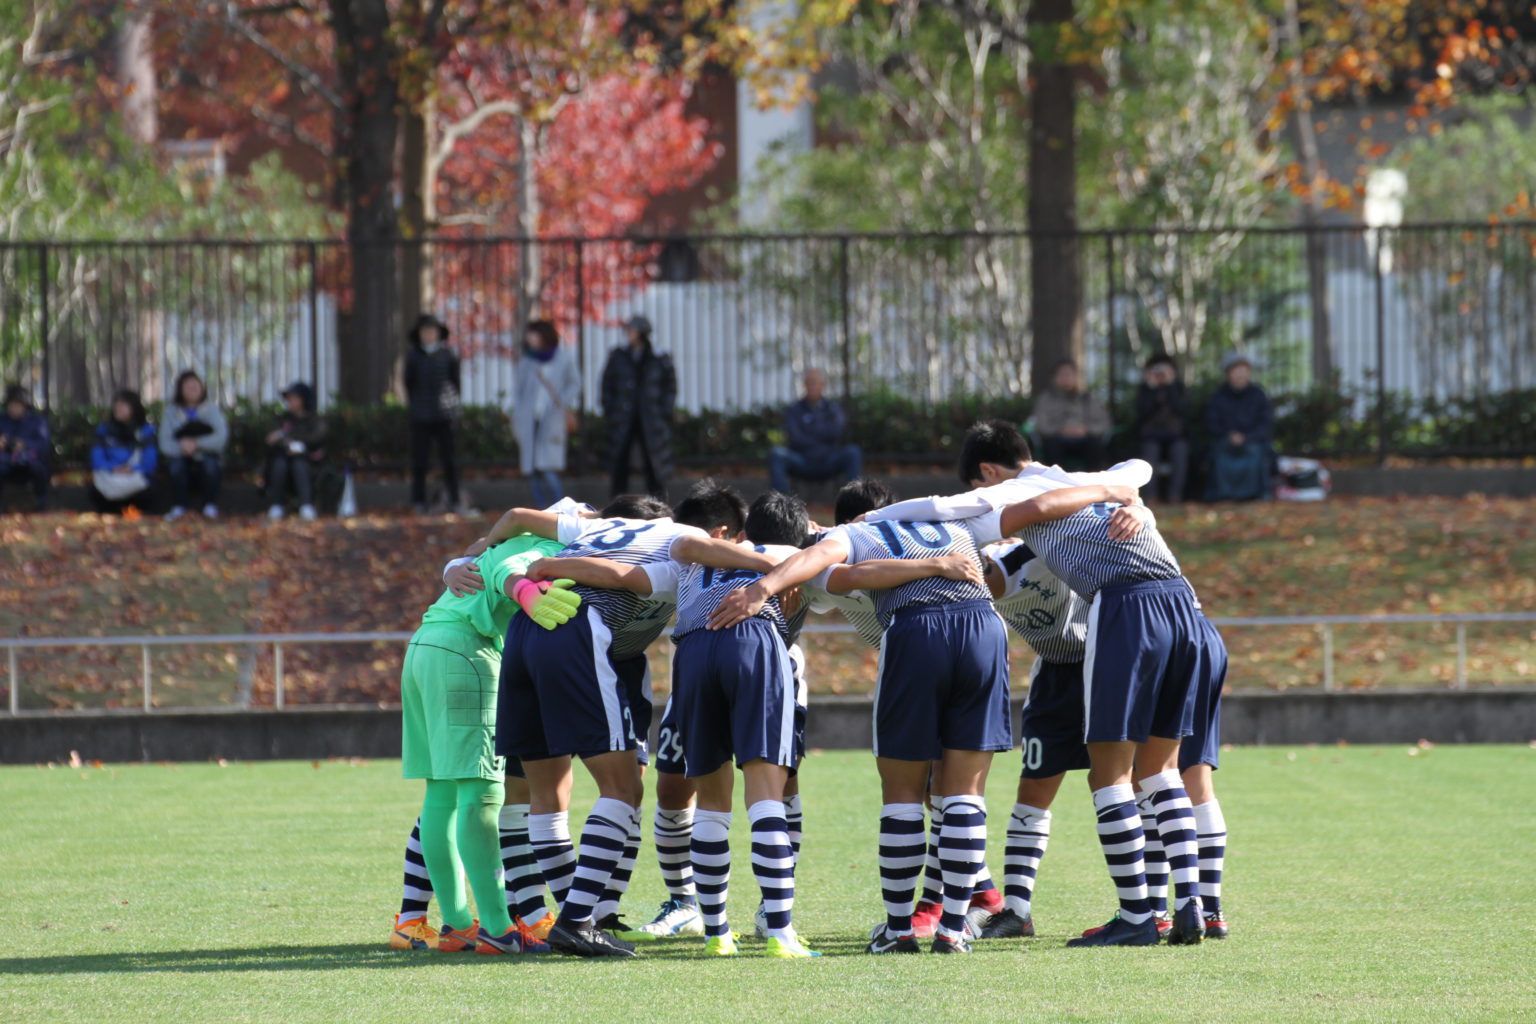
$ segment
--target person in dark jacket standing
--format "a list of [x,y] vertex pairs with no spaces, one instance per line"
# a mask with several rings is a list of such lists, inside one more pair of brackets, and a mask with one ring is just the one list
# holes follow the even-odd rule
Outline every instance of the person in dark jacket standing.
[[784,414],[786,446],[772,448],[769,457],[769,467],[772,486],[782,493],[789,493],[791,475],[814,481],[826,480],[840,475],[845,482],[858,478],[862,468],[862,454],[859,446],[842,443],[848,419],[838,402],[823,397],[827,382],[825,372],[811,367],[804,374],[804,397],[789,405]]
[[1226,501],[1262,499],[1268,497],[1272,454],[1273,413],[1270,401],[1262,388],[1251,382],[1251,364],[1247,357],[1233,353],[1222,362],[1227,381],[1211,397],[1206,407],[1205,418],[1211,444],[1211,471],[1206,497],[1207,501]]
[[459,358],[446,344],[450,332],[443,322],[431,314],[422,314],[410,331],[411,349],[405,362],[405,380],[411,424],[412,504],[417,514],[426,512],[426,479],[431,448],[437,446],[449,509],[459,509],[459,491],[455,457],[455,429],[461,403],[461,371]]
[[0,418],[0,488],[9,483],[29,483],[35,496],[37,511],[44,511],[48,507],[51,472],[49,466],[49,455],[52,445],[47,418],[34,408],[27,389],[14,383],[6,389],[4,411]]
[[676,373],[670,356],[655,351],[651,338],[653,328],[648,318],[636,315],[625,324],[629,344],[614,350],[606,363],[602,381],[602,406],[610,436],[611,494],[627,493],[632,450],[637,443],[644,462],[648,493],[664,499],[672,467],[671,439],[677,392]]
[[1167,501],[1184,501],[1189,457],[1188,425],[1189,409],[1187,396],[1174,359],[1165,353],[1151,356],[1145,365],[1143,382],[1138,388],[1136,399],[1136,422],[1141,444],[1141,458],[1155,467],[1168,466],[1166,478],[1159,473],[1159,479],[1166,482],[1166,490],[1161,496]]
[[301,518],[312,522],[317,516],[314,501],[314,477],[316,469],[324,456],[324,446],[327,430],[325,420],[317,414],[314,389],[305,382],[295,382],[282,392],[286,408],[277,425],[265,438],[269,452],[267,482],[268,518],[274,521],[284,518],[290,482],[299,501]]

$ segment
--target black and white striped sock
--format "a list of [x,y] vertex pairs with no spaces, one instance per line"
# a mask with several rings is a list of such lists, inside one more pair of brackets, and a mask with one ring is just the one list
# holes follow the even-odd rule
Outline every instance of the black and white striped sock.
[[695,813],[691,844],[691,857],[699,907],[704,920],[706,936],[725,935],[729,930],[726,913],[730,872],[729,831],[732,819],[732,813],[699,809]]
[[420,842],[420,821],[418,817],[408,838],[404,861],[404,877],[399,919],[401,923],[425,917],[433,894],[433,887],[425,865]]
[[1167,861],[1173,893],[1172,909],[1175,913],[1192,901],[1199,902],[1199,867],[1196,825],[1192,807],[1181,777],[1175,768],[1141,780],[1141,786],[1148,796],[1157,817],[1157,830],[1162,842]]
[[542,876],[559,908],[565,903],[575,870],[576,858],[569,831],[568,812],[529,815],[530,842]]
[[1196,823],[1201,897],[1204,914],[1222,916],[1221,897],[1227,835],[1224,817],[1218,800],[1213,799],[1193,808]]
[[1007,906],[1022,918],[1030,918],[1032,911],[1032,896],[1039,866],[1049,842],[1051,811],[1017,802],[1013,807],[1007,829],[1004,856],[1004,895]]
[[600,796],[595,802],[583,828],[574,876],[561,911],[561,917],[574,922],[589,920],[623,854],[628,838],[630,822],[636,814],[636,808],[622,801]]
[[943,883],[939,851],[940,840],[943,818],[942,797],[933,797],[935,804],[929,807],[930,824],[922,872],[923,878],[920,902],[937,905],[942,903]]
[[912,934],[913,898],[918,876],[924,867],[925,855],[923,806],[916,803],[885,804],[881,810],[878,856],[883,901],[887,915],[887,927],[892,934],[900,936]]
[[654,817],[653,834],[657,858],[664,884],[671,899],[684,904],[692,905],[697,903],[697,898],[691,860],[691,840],[696,811],[691,807],[673,810],[657,806]]
[[629,830],[621,856],[595,909],[595,917],[600,920],[611,914],[619,913],[621,902],[630,884],[638,853],[641,837],[640,827],[641,815],[637,807],[628,825]]
[[793,856],[797,865],[801,847],[803,832],[803,810],[800,794],[796,794],[785,799],[786,820],[789,841],[792,849]]
[[1137,804],[1145,839],[1144,860],[1150,906],[1154,914],[1165,913],[1168,909],[1167,896],[1169,875],[1167,858],[1157,825],[1156,814],[1149,794],[1143,792],[1138,798]]
[[789,836],[784,804],[778,801],[762,800],[748,807],[752,841],[752,870],[761,892],[769,937],[785,938],[790,928],[795,891],[795,859]]
[[1093,798],[1097,819],[1097,832],[1109,871],[1116,887],[1121,917],[1131,924],[1139,924],[1149,919],[1151,914],[1147,893],[1144,863],[1144,835],[1131,784],[1119,784],[1094,790]]
[[965,920],[980,869],[985,861],[986,837],[986,812],[984,798],[978,795],[954,795],[945,798],[939,852],[944,884],[943,911],[936,934],[957,942],[964,937]]
[[547,914],[544,899],[544,880],[529,840],[529,804],[503,805],[499,813],[498,826],[506,902],[510,913],[529,925],[535,924]]

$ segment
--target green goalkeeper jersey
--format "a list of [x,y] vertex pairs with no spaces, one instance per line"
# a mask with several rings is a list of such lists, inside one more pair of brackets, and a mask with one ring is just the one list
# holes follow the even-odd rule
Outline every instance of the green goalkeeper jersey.
[[565,547],[559,542],[525,534],[511,538],[489,549],[476,558],[485,586],[482,591],[459,598],[447,590],[428,608],[422,619],[423,624],[454,624],[467,626],[493,644],[498,653],[502,650],[508,624],[520,607],[505,592],[505,583],[511,577],[524,574],[533,561],[559,553]]

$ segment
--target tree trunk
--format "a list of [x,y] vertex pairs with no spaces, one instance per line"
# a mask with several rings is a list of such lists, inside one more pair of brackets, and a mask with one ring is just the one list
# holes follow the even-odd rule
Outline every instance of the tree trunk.
[[411,323],[434,303],[431,269],[432,255],[424,239],[433,231],[435,216],[434,202],[435,184],[432,168],[431,102],[428,98],[405,113],[402,140],[402,198],[401,221],[405,240],[401,252],[400,316],[403,324]]
[[1322,211],[1315,190],[1322,178],[1323,170],[1315,129],[1310,117],[1308,104],[1301,99],[1308,95],[1299,67],[1302,44],[1297,0],[1287,0],[1285,7],[1285,29],[1291,51],[1289,85],[1299,98],[1293,114],[1302,173],[1307,186],[1302,198],[1301,222],[1305,230],[1305,250],[1311,327],[1312,385],[1327,386],[1332,382],[1334,366],[1327,264],[1328,256],[1327,236],[1318,230]]
[[1029,195],[1027,213],[1031,245],[1030,276],[1031,283],[1032,391],[1037,394],[1047,386],[1052,369],[1063,359],[1081,360],[1083,338],[1080,273],[1076,232],[1075,72],[1061,51],[1060,34],[1073,18],[1073,0],[1036,0],[1030,11],[1030,23],[1048,42],[1043,51],[1036,51],[1027,165]]
[[394,388],[404,343],[394,299],[397,285],[396,252],[399,235],[394,199],[395,167],[400,124],[399,91],[386,0],[331,0],[332,22],[335,33],[339,76],[347,109],[345,179],[347,206],[347,235],[351,258],[352,309],[348,329],[340,338],[340,396],[352,401],[378,401]]
[[529,321],[536,318],[542,287],[542,269],[540,248],[538,242],[541,211],[537,183],[537,157],[539,141],[538,127],[529,117],[519,120],[519,144],[517,166],[519,197],[519,226],[523,241],[520,263],[520,328],[519,337]]

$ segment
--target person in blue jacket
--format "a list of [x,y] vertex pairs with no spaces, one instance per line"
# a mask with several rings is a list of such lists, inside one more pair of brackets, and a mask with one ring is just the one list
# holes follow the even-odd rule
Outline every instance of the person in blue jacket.
[[152,495],[152,477],[158,465],[158,452],[155,426],[149,423],[143,402],[137,392],[125,389],[117,392],[111,402],[109,418],[97,427],[91,454],[92,485],[90,490],[93,504],[98,512],[119,514],[131,505],[142,509]]
[[773,488],[782,493],[790,493],[792,476],[807,480],[818,481],[840,476],[843,482],[859,478],[862,468],[862,455],[860,447],[843,442],[848,418],[838,402],[824,397],[827,381],[825,373],[817,368],[808,368],[803,376],[805,396],[788,406],[784,415],[785,446],[774,447],[769,454],[769,471]]
[[1227,381],[1209,399],[1204,413],[1211,446],[1211,464],[1206,496],[1206,501],[1234,501],[1268,498],[1272,463],[1273,412],[1269,398],[1262,388],[1251,382],[1252,365],[1247,357],[1233,353],[1222,362]]
[[6,388],[4,412],[0,417],[0,488],[7,484],[31,484],[38,511],[46,510],[49,498],[51,437],[46,417],[34,408],[28,390],[16,383]]

